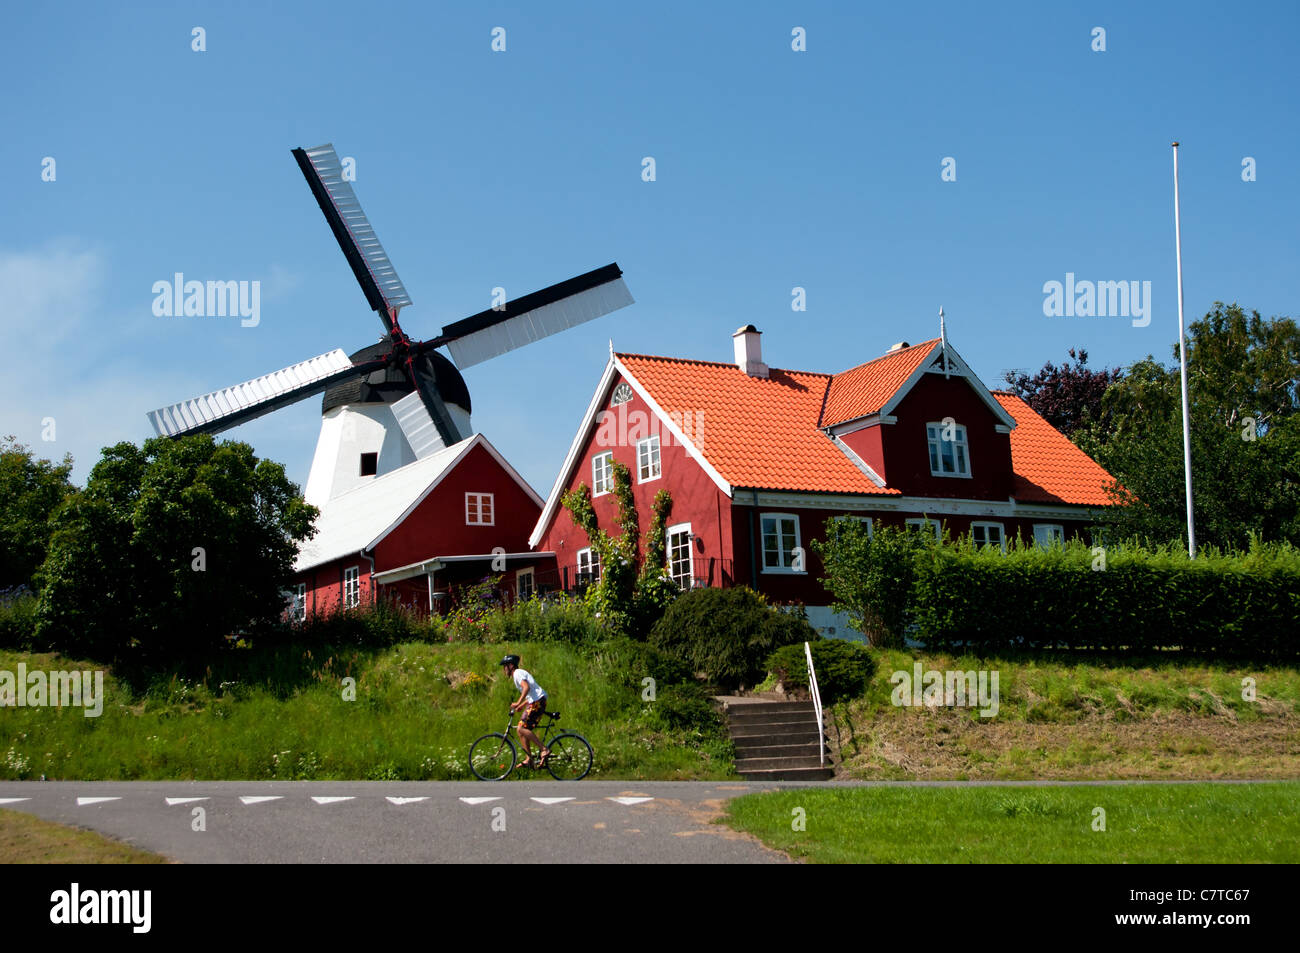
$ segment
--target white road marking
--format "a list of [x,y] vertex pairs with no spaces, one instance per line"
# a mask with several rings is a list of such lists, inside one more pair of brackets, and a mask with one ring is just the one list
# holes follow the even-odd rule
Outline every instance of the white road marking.
[[467,804],[476,805],[493,801],[500,800],[500,797],[460,797],[459,800]]
[[340,802],[353,800],[354,796],[313,796],[312,800],[318,804],[323,805],[333,804]]
[[551,805],[573,800],[573,797],[532,797],[531,800],[544,805]]
[[635,805],[654,800],[654,797],[631,797],[622,796],[618,797],[609,797],[606,799],[625,805]]
[[420,802],[430,799],[426,796],[420,797],[400,797],[388,796],[386,799],[393,804],[400,806],[412,803]]
[[5,804],[17,803],[23,801],[29,800],[32,798],[24,797],[18,798],[0,798],[0,805]]
[[256,804],[281,799],[283,796],[241,796],[240,799],[243,804],[248,805]]
[[169,807],[182,804],[208,800],[211,798],[206,797],[168,797],[164,799]]
[[114,795],[113,797],[78,797],[77,802],[78,806],[92,805],[122,799]]

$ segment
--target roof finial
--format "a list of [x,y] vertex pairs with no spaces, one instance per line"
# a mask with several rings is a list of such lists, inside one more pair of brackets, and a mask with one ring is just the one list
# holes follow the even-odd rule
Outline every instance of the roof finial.
[[941,350],[943,366],[945,377],[950,376],[951,370],[947,353],[947,348],[946,327],[944,311],[941,305],[939,312],[940,322],[940,332]]
[[613,346],[612,339],[609,339],[609,354],[611,359],[615,358],[614,357],[614,350]]

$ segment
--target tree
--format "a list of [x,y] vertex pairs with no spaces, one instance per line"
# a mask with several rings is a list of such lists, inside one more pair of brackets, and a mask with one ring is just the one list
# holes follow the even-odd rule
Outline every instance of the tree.
[[125,441],[105,450],[82,491],[57,512],[48,555],[38,574],[37,646],[117,660],[129,656],[177,656],[210,648],[230,633],[280,619],[298,545],[314,533],[315,508],[304,503],[280,464],[255,458],[249,445],[198,435],[175,440],[155,437],[139,447]]
[[28,447],[17,443],[13,436],[0,439],[0,591],[30,584],[33,575],[45,558],[51,530],[51,518],[56,508],[77,491],[69,480],[73,462],[67,454],[61,463],[55,464],[46,459],[36,459]]
[[909,619],[909,608],[918,553],[935,544],[933,535],[899,527],[876,525],[872,533],[861,520],[850,517],[834,517],[826,521],[824,540],[813,540],[810,545],[821,558],[827,575],[820,580],[833,598],[833,608],[846,613],[856,628],[876,647],[900,647],[904,645]]
[[1103,407],[1103,397],[1108,388],[1124,375],[1120,368],[1097,371],[1087,367],[1087,350],[1070,348],[1068,354],[1075,364],[1063,363],[1058,367],[1049,362],[1035,375],[1006,373],[1005,379],[1013,392],[1058,430],[1069,438],[1079,429],[1094,421],[1104,427],[1109,423]]
[[[1289,317],[1263,321],[1256,311],[1248,317],[1239,306],[1217,303],[1211,312],[1188,327],[1188,365],[1194,511],[1198,543],[1242,549],[1253,532],[1268,541],[1286,540],[1300,545],[1300,367],[1300,329]],[[1076,441],[1117,479],[1109,491],[1118,505],[1103,520],[1116,537],[1135,536],[1157,544],[1186,537],[1180,374],[1177,364],[1165,367],[1149,355],[1106,391],[1104,402],[1110,428],[1092,425],[1076,435]]]
[[613,494],[617,507],[616,523],[622,531],[616,539],[601,529],[585,482],[562,496],[561,503],[570,513],[576,525],[586,534],[600,565],[600,578],[587,590],[587,602],[605,626],[617,633],[643,638],[677,593],[677,586],[667,574],[665,529],[672,506],[671,494],[662,489],[655,495],[652,505],[652,523],[647,535],[644,560],[641,554],[639,522],[628,467],[612,460]]

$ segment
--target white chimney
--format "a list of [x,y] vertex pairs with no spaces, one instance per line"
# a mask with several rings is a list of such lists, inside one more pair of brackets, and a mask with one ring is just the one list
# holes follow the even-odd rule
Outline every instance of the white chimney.
[[747,375],[753,377],[767,378],[769,369],[762,361],[761,343],[760,339],[761,333],[752,324],[739,328],[733,335],[735,361],[738,367]]

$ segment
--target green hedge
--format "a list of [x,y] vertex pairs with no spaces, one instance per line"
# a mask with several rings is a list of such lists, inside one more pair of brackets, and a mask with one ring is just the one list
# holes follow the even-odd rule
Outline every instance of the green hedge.
[[[809,643],[818,682],[818,689],[824,703],[829,703],[856,698],[865,693],[876,668],[875,659],[862,644],[838,639],[820,639]],[[783,647],[772,653],[766,662],[768,673],[779,676],[788,686],[807,687],[809,680],[804,645],[800,643]]]
[[965,545],[930,548],[918,554],[911,603],[914,637],[930,648],[983,650],[1029,648],[1059,648],[1141,651],[1168,649],[1215,654],[1284,657],[1300,655],[1300,552],[1288,546],[1255,545],[1245,554],[1199,553],[1195,561],[1171,548],[1113,547],[1105,551],[1103,569],[1099,551],[1074,541],[1045,551],[1029,545],[1011,547],[1007,553]]

